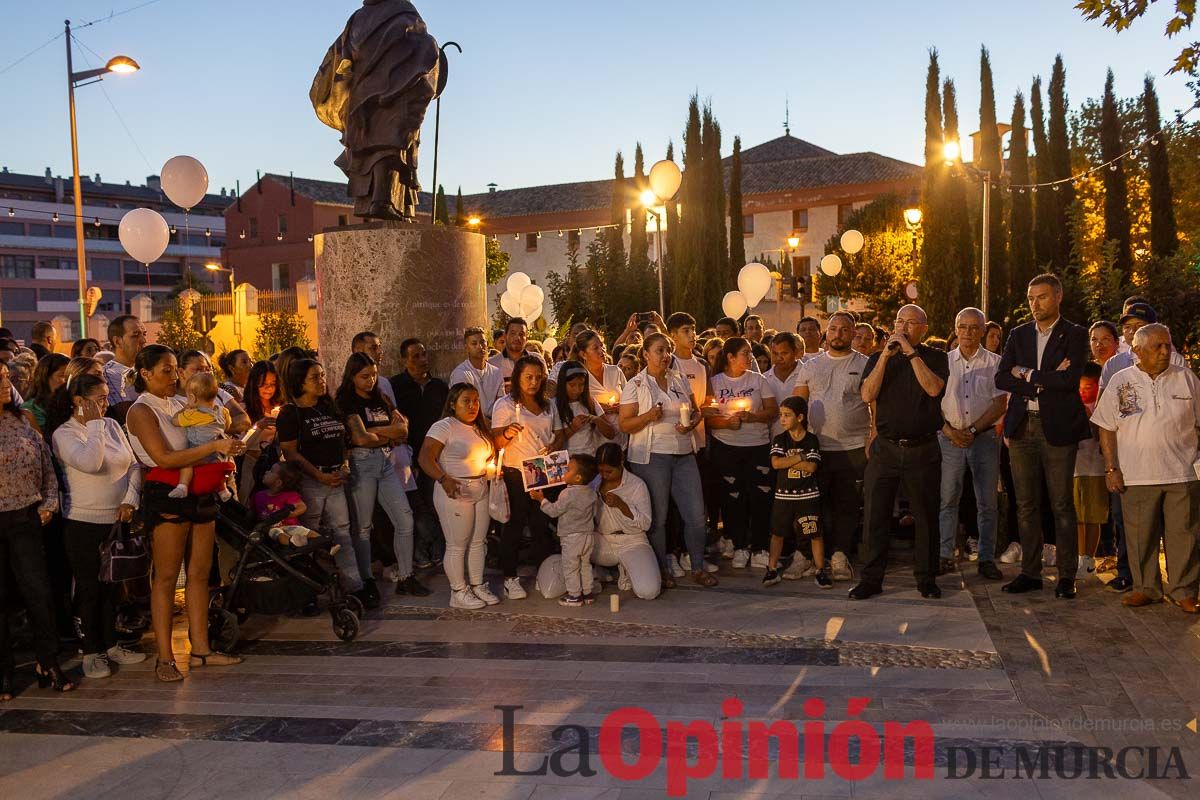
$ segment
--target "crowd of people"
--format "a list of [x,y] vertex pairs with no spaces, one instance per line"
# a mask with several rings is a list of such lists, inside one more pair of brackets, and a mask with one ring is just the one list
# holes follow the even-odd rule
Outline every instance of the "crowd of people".
[[[136,590],[99,580],[100,550],[115,525],[140,524],[152,542],[152,575],[146,588],[159,680],[181,681],[171,636],[177,579],[184,570],[190,669],[234,665],[241,659],[209,645],[207,619],[219,504],[236,498],[263,516],[291,507],[273,537],[285,548],[326,533],[340,584],[369,610],[379,606],[383,581],[401,595],[428,596],[427,577],[444,570],[453,608],[474,609],[526,598],[531,587],[570,608],[593,603],[601,579],[650,601],[683,580],[714,588],[723,559],[734,573],[760,569],[763,586],[808,578],[824,590],[845,581],[851,601],[881,594],[894,538],[912,538],[917,591],[925,599],[942,597],[936,578],[971,562],[984,581],[1004,580],[997,562],[1020,565],[1002,591],[1021,593],[1043,589],[1043,567],[1055,568],[1054,597],[1074,599],[1079,577],[1116,570],[1108,584],[1132,608],[1168,600],[1190,614],[1198,612],[1200,489],[1197,443],[1200,403],[1196,381],[1146,297],[1130,297],[1119,320],[1082,326],[1061,318],[1062,286],[1053,275],[1039,275],[1027,287],[1031,320],[1008,333],[974,307],[959,311],[948,339],[929,338],[927,317],[919,305],[902,306],[889,330],[844,311],[800,320],[795,332],[771,330],[756,314],[701,329],[689,314],[635,314],[609,348],[602,333],[581,323],[549,354],[530,338],[526,320],[509,318],[502,330],[466,329],[462,361],[446,379],[431,374],[429,352],[418,338],[401,341],[399,372],[387,379],[384,342],[369,330],[355,336],[338,384],[315,352],[292,347],[257,363],[242,349],[221,355],[215,371],[208,354],[147,343],[143,322],[127,314],[112,321],[107,342],[75,341],[68,358],[49,325],[37,325],[28,349],[0,330],[0,599],[15,594],[27,612],[39,685],[68,692],[79,682],[58,664],[60,635],[74,623],[84,678],[101,679],[147,656],[117,636]],[[14,655],[6,613],[0,615],[0,701],[13,698]],[[528,488],[529,475],[545,478],[556,453],[563,453],[552,488]],[[1166,584],[1159,569],[1160,542],[1166,554]]]

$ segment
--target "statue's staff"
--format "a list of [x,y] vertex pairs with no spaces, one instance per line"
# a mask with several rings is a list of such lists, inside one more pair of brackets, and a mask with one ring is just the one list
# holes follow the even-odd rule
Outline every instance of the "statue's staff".
[[458,42],[448,41],[439,47],[439,78],[435,103],[435,134],[433,168],[433,175],[431,187],[431,195],[433,199],[431,206],[431,223],[436,222],[437,173],[440,124],[440,100],[448,75],[448,63],[445,53],[447,47],[454,46],[461,55],[462,49]]

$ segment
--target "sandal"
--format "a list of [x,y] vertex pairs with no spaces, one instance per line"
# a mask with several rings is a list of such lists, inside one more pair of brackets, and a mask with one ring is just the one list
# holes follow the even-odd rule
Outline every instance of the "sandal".
[[665,589],[671,589],[676,588],[677,584],[669,570],[663,570],[661,574],[661,586]]
[[48,668],[44,668],[39,664],[35,668],[38,687],[42,689],[49,688],[56,692],[65,693],[73,690],[77,687],[76,683],[67,678],[61,667],[56,664]]
[[175,661],[172,660],[167,662],[160,661],[156,661],[155,674],[158,680],[162,682],[174,682],[181,681],[185,678],[178,668]]
[[219,651],[213,651],[206,654],[191,653],[189,656],[189,667],[230,666],[242,663],[244,659],[242,657],[230,655]]
[[697,584],[704,587],[713,587],[718,585],[718,579],[712,574],[704,571],[692,572],[692,580]]

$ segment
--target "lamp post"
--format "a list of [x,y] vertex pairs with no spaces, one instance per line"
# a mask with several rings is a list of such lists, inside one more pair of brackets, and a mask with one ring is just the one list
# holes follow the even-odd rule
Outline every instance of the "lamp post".
[[988,313],[988,304],[990,277],[990,198],[992,178],[992,170],[981,170],[975,167],[961,162],[961,149],[958,142],[952,140],[944,143],[944,159],[947,166],[957,165],[977,178],[982,180],[983,195],[982,199],[981,252],[981,269],[980,276],[981,300],[980,307],[986,320]]
[[663,286],[662,220],[660,213],[653,207],[660,203],[665,204],[674,198],[681,184],[682,174],[678,166],[672,161],[663,159],[657,162],[652,166],[648,175],[649,189],[643,191],[640,199],[647,212],[653,215],[655,221],[657,270],[660,317],[665,318],[665,300]]
[[73,72],[72,36],[70,21],[65,20],[65,31],[71,149],[73,174],[73,193],[78,282],[78,294],[80,321],[79,339],[87,336],[87,315],[86,310],[87,274],[79,163],[75,95],[75,88],[102,80],[107,73],[126,74],[134,73],[140,68],[136,61],[126,56],[118,55],[109,60],[104,68]]
[[242,345],[242,336],[241,323],[238,312],[236,293],[235,268],[232,265],[227,268],[215,263],[205,263],[205,269],[216,272],[228,272],[231,298],[231,308],[233,323],[234,335],[240,348]]
[[905,223],[912,236],[912,258],[915,262],[917,249],[917,233],[921,226],[923,217],[923,213],[919,207],[914,206],[906,209],[903,213]]

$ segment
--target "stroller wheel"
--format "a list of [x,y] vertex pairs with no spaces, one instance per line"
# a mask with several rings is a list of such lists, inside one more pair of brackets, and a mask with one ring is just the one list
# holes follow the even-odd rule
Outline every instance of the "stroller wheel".
[[239,623],[236,615],[228,610],[217,608],[210,608],[208,618],[210,648],[225,652],[231,651],[238,642],[239,634]]
[[365,614],[365,608],[361,600],[356,596],[348,593],[344,598],[344,605],[351,611],[361,620]]
[[348,642],[354,640],[358,635],[360,628],[359,617],[348,609],[344,608],[335,611],[333,615],[333,629],[335,634],[340,640]]

